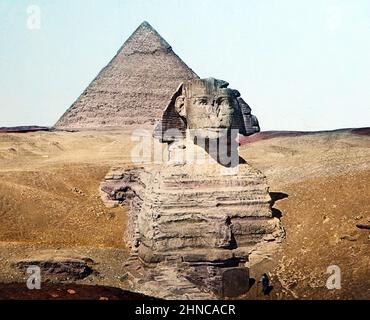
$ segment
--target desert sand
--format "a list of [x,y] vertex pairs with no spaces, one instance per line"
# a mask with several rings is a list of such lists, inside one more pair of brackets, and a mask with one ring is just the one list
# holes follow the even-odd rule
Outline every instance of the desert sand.
[[[244,143],[239,150],[246,160],[266,174],[272,192],[280,198],[274,205],[276,215],[280,216],[287,234],[282,253],[276,258],[270,271],[273,289],[268,299],[370,299],[370,259],[369,255],[370,235],[369,230],[356,228],[356,224],[370,224],[370,136],[341,131],[296,136],[292,135]],[[0,283],[25,282],[26,274],[12,267],[13,262],[33,255],[44,250],[67,251],[88,256],[94,260],[97,273],[76,282],[80,284],[96,284],[130,289],[129,283],[125,277],[124,263],[128,255],[128,251],[123,240],[123,232],[127,219],[127,207],[106,208],[101,201],[98,188],[101,181],[112,166],[132,166],[130,153],[133,144],[130,131],[109,131],[0,133]],[[342,290],[328,290],[325,286],[328,275],[325,270],[331,265],[338,265],[342,272]],[[243,299],[266,299],[259,295],[256,284]]]

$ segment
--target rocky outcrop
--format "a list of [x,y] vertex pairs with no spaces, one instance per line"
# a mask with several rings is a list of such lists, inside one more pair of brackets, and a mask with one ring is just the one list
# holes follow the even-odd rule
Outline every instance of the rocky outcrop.
[[77,255],[67,251],[57,252],[50,250],[44,250],[37,254],[27,258],[21,259],[12,263],[13,266],[19,269],[24,270],[31,266],[37,266],[41,269],[43,279],[58,280],[58,281],[69,280],[76,280],[85,278],[94,272],[93,265],[94,265],[94,261],[88,257]]

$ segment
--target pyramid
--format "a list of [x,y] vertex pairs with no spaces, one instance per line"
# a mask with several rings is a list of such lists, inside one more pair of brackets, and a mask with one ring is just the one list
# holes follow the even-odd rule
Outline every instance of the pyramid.
[[161,117],[162,113],[173,93],[181,82],[199,77],[174,53],[171,47],[148,22],[143,22],[121,47],[115,56],[90,84],[58,121],[55,125],[55,129],[73,129],[77,130],[83,129],[121,128],[128,125],[143,124],[153,124]]

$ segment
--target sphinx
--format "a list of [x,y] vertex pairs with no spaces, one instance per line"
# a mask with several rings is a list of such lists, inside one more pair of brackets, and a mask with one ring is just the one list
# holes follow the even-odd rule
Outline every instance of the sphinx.
[[166,146],[168,158],[165,163],[130,169],[115,168],[106,177],[101,186],[101,193],[104,200],[119,204],[125,202],[130,205],[129,221],[126,233],[126,241],[130,244],[132,256],[143,265],[152,268],[159,266],[173,266],[178,274],[195,286],[218,297],[231,297],[241,295],[249,289],[249,270],[253,253],[258,252],[261,259],[275,250],[284,236],[284,230],[279,219],[272,215],[272,203],[266,178],[260,171],[254,168],[239,156],[238,136],[243,135],[250,135],[260,130],[257,118],[251,114],[251,109],[236,90],[228,88],[229,84],[225,81],[212,78],[191,80],[181,84],[171,98],[154,130],[153,136]]

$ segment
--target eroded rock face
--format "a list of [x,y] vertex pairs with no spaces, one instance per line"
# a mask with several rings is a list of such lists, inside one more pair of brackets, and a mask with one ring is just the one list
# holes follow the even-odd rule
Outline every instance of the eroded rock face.
[[[114,174],[110,174],[101,187],[110,200],[116,202],[129,201],[131,208],[126,238],[141,261],[147,264],[153,264],[170,262],[184,265],[183,270],[186,278],[199,285],[209,288],[222,297],[225,287],[230,287],[224,280],[223,272],[235,268],[239,269],[248,266],[249,255],[255,250],[270,252],[274,245],[282,239],[283,231],[279,219],[272,217],[268,187],[262,173],[247,164],[240,165],[236,175],[220,175],[216,161],[213,165],[208,164],[203,166],[182,165],[161,167],[154,167],[138,170],[116,170]],[[118,179],[110,179],[114,175]],[[246,284],[244,292],[249,288]],[[247,278],[244,283],[248,284]]]
[[[181,256],[182,259],[213,261],[220,259],[216,252],[225,250],[230,257],[239,256],[247,260],[248,251],[251,247],[265,238],[278,237],[274,232],[280,223],[278,219],[272,217],[270,206],[270,199],[265,177],[257,170],[245,163],[236,175],[220,175],[218,170],[214,167],[210,171],[210,165],[198,166],[195,171],[192,165],[157,167],[152,167],[145,170],[121,170],[121,178],[111,179],[111,174],[102,185],[101,189],[108,195],[109,200],[114,202],[129,201],[134,213],[130,215],[130,229],[128,233],[131,237],[130,241],[133,245],[140,241],[139,251],[141,259],[148,263],[161,261]],[[227,253],[219,253],[224,257]]]
[[[128,226],[126,232],[126,239],[132,248],[132,255],[145,265],[173,268],[185,281],[189,281],[189,289],[194,286],[210,293],[210,297],[237,296],[246,292],[249,287],[249,277],[250,255],[258,255],[261,259],[275,251],[284,234],[280,220],[272,216],[271,207],[272,203],[265,176],[244,161],[240,161],[234,133],[256,132],[252,125],[258,124],[249,111],[250,127],[245,123],[236,91],[227,88],[227,82],[211,78],[192,81],[180,86],[166,110],[161,123],[156,129],[155,136],[169,143],[168,150],[169,158],[167,163],[128,170],[115,168],[107,176],[101,186],[102,198],[111,206],[127,201],[131,207]],[[166,128],[177,129],[180,134],[174,135],[162,131]]]

